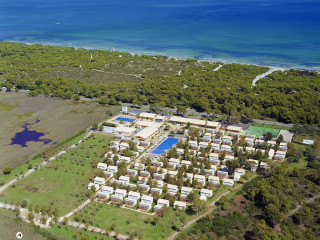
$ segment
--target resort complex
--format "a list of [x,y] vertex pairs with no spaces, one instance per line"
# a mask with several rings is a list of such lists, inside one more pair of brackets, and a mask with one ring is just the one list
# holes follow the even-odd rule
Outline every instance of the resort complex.
[[[239,126],[221,124],[220,122],[143,112],[138,115],[122,114],[102,123],[101,134],[110,134],[114,137],[104,155],[105,161],[97,163],[96,167],[101,170],[101,174],[95,178],[93,182],[89,183],[88,188],[96,192],[97,201],[114,204],[144,212],[163,213],[163,208],[172,207],[184,211],[196,199],[206,202],[213,198],[217,189],[222,185],[231,187],[242,179],[246,172],[255,172],[258,168],[267,170],[270,168],[267,162],[260,161],[262,158],[275,161],[281,161],[285,159],[288,148],[287,144],[291,142],[290,133],[287,139],[279,135],[280,130],[274,129],[262,128],[251,126],[246,130]],[[236,160],[236,156],[245,156],[238,167],[227,163]]]

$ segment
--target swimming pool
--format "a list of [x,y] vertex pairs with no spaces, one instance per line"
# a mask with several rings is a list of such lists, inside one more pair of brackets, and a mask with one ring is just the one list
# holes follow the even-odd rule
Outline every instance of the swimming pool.
[[163,152],[170,149],[171,147],[176,145],[179,141],[179,139],[175,138],[168,138],[163,142],[153,151],[152,150],[152,154],[156,154],[160,155],[164,153]]
[[136,120],[131,118],[118,117],[114,120],[118,121],[122,121],[121,120],[124,122],[133,122]]

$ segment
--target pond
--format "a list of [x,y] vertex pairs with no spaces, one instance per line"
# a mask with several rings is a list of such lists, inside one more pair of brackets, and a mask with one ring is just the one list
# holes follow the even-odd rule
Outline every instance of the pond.
[[39,139],[44,136],[45,136],[46,133],[42,133],[35,131],[33,131],[29,130],[31,126],[40,122],[40,120],[35,121],[37,122],[31,123],[27,123],[22,126],[24,130],[16,133],[14,138],[12,138],[11,146],[12,145],[18,144],[22,147],[27,147],[27,143],[30,142],[42,142],[45,144],[47,144],[51,142],[51,140],[49,139]]

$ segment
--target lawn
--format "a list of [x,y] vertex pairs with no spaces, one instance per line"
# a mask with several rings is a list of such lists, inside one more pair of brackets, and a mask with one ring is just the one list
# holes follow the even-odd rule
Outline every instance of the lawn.
[[277,137],[281,129],[282,128],[278,129],[266,127],[252,126],[250,126],[247,130],[245,134],[246,135],[254,135],[259,137],[264,135],[268,132],[272,133],[274,137]]
[[250,123],[251,126],[263,127],[268,128],[278,129],[281,130],[281,129],[285,130],[289,130],[292,128],[290,127],[277,125],[273,124],[261,123],[253,122],[255,123]]
[[28,176],[6,190],[0,197],[1,201],[20,203],[25,199],[34,209],[37,205],[40,207],[44,206],[46,207],[51,206],[51,209],[58,208],[61,216],[71,211],[87,199],[87,185],[91,179],[95,177],[100,170],[93,167],[93,161],[101,161],[106,148],[113,137],[111,136],[99,134],[94,134],[76,148],[72,149],[65,154],[61,155],[58,159],[51,162],[45,167]]
[[[2,171],[4,167],[9,166],[15,168],[34,158],[34,156],[42,152],[49,147],[65,140],[91,125],[92,123],[104,120],[107,116],[106,111],[111,111],[113,114],[120,111],[120,106],[115,106],[109,107],[100,105],[96,103],[81,103],[70,100],[64,100],[51,98],[42,96],[36,97],[32,97],[22,94],[12,92],[8,93],[0,92],[0,130],[1,134],[0,141],[0,175],[2,175]],[[31,126],[30,130],[46,134],[43,138],[53,140],[48,145],[41,142],[28,142],[26,148],[19,145],[10,145],[12,140],[17,132],[21,132],[23,130],[22,126],[26,123],[33,123],[37,120],[41,121]]]
[[80,211],[80,215],[82,219],[87,219],[89,225],[99,227],[110,231],[113,224],[115,224],[115,231],[120,233],[129,235],[134,234],[137,236],[141,235],[144,239],[148,239],[157,240],[164,239],[170,235],[174,230],[170,227],[174,225],[178,227],[183,225],[182,220],[185,222],[189,221],[192,217],[192,216],[174,210],[170,207],[167,213],[162,217],[157,225],[155,225],[152,223],[154,216],[149,215],[142,213],[137,212],[127,209],[121,208],[98,202],[91,202],[87,207]]
[[105,235],[102,235],[98,233],[85,231],[84,230],[75,228],[76,227],[67,226],[59,224],[55,224],[51,229],[51,233],[52,232],[57,236],[63,239],[81,239],[82,235],[83,236],[89,237],[89,240],[110,240],[115,239],[113,237],[109,237]]

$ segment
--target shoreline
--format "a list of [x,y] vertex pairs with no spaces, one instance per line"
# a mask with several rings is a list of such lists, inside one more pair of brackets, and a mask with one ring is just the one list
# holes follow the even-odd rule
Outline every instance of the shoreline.
[[[190,57],[184,56],[185,57],[179,56],[173,56],[165,54],[165,53],[149,51],[143,51],[139,50],[135,51],[129,50],[115,50],[115,52],[121,53],[127,53],[132,55],[132,56],[136,55],[141,56],[152,56],[157,57],[159,56],[168,58],[168,60],[172,59],[179,60],[194,60],[200,62],[218,63],[222,63],[223,65],[228,64],[253,65],[252,66],[266,67],[270,69],[268,70],[274,69],[278,69],[281,71],[295,70],[304,71],[308,71],[320,73],[320,66],[315,68],[319,68],[319,70],[316,70],[308,68],[288,66],[288,67],[275,64],[273,65],[265,65],[253,63],[238,62],[234,61],[230,61],[223,59],[214,59]],[[105,48],[83,47],[78,47],[70,45],[66,45],[57,43],[44,43],[16,41],[2,41],[0,42],[17,43],[29,45],[37,45],[57,47],[67,47],[76,49],[95,50],[107,51],[112,52],[112,49]]]

